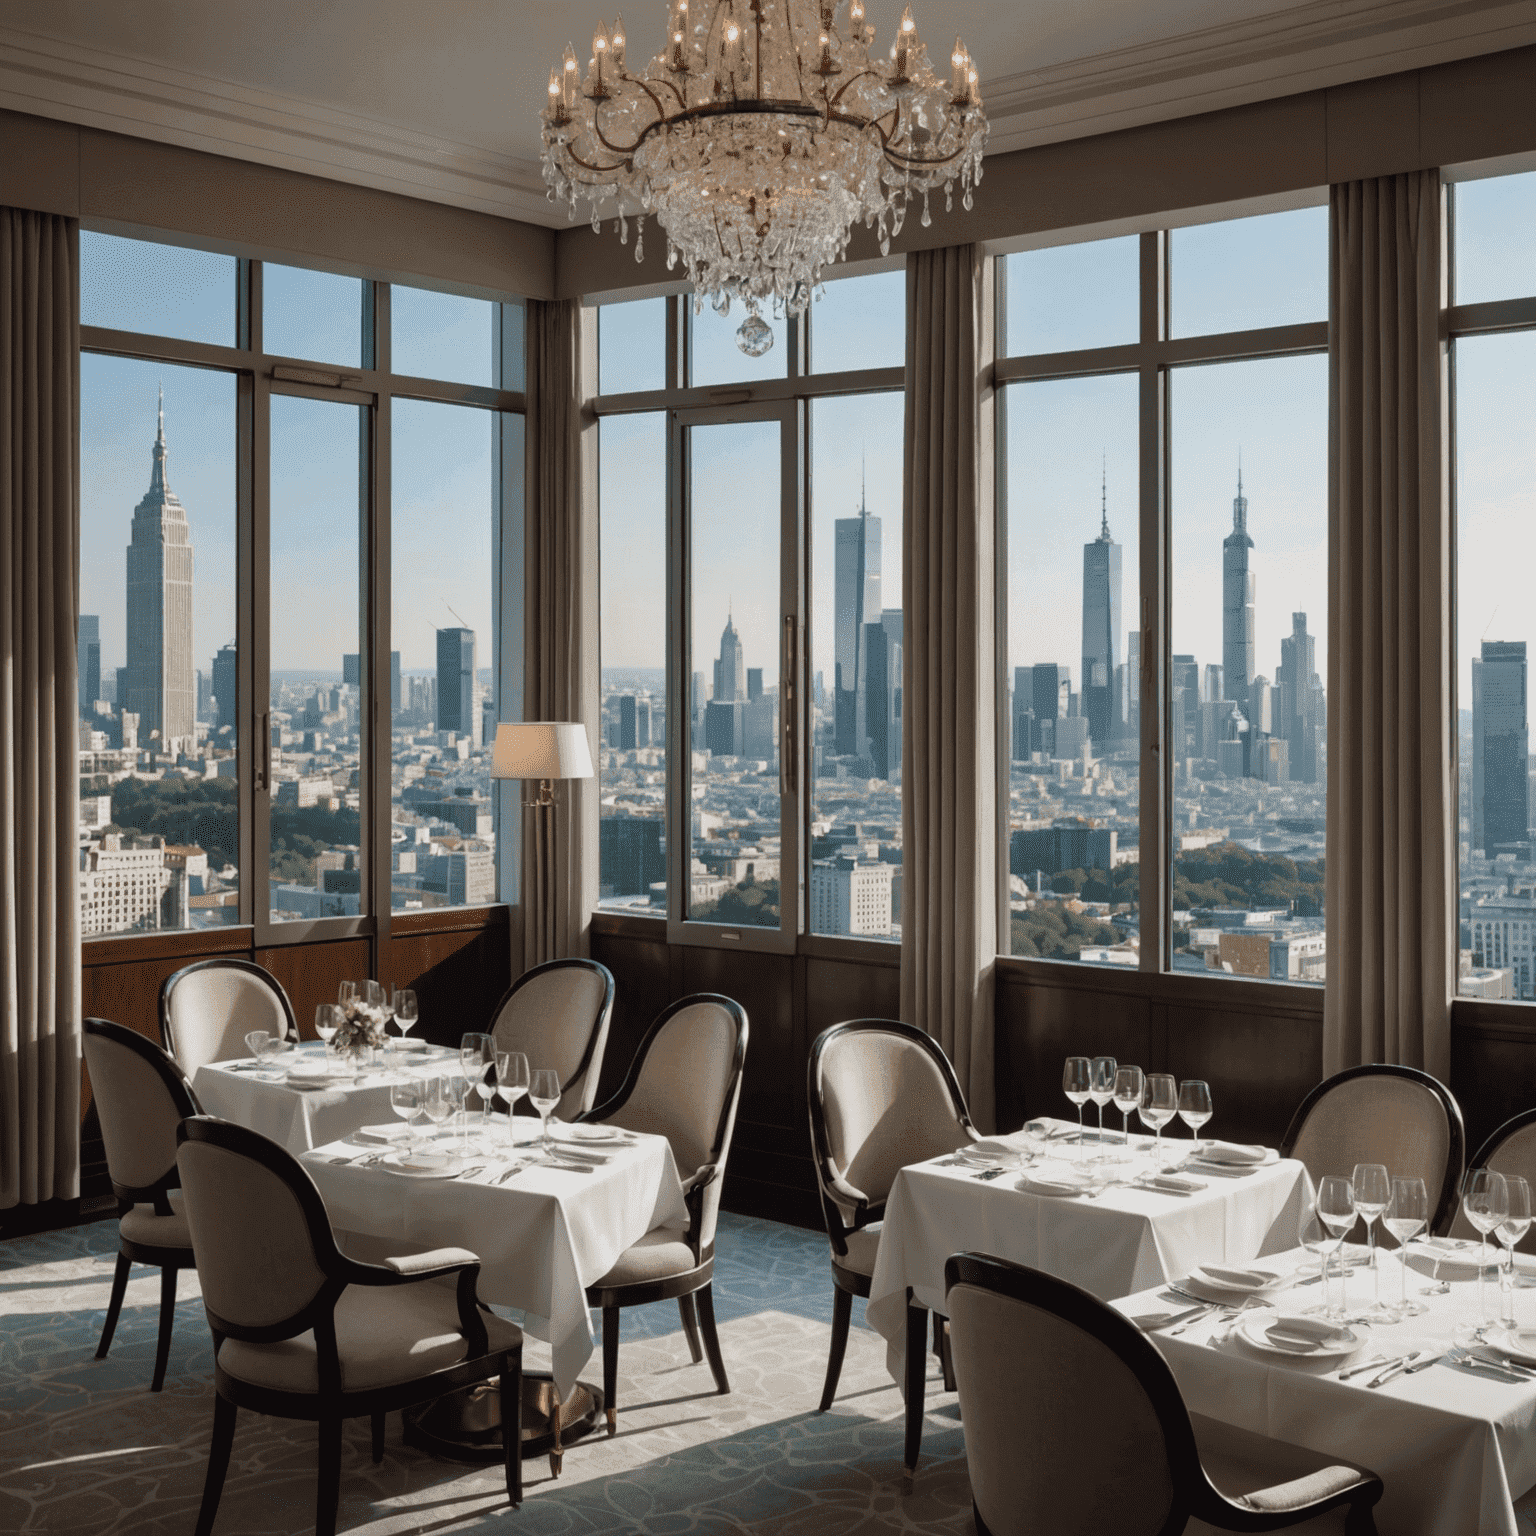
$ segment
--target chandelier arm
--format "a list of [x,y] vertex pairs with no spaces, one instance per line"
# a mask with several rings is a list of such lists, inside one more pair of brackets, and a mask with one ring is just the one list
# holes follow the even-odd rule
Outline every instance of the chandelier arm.
[[[564,152],[575,164],[597,176],[608,176],[622,171],[628,158],[612,165],[605,165],[591,162],[584,159],[567,144]],[[603,183],[604,186],[612,183]]]
[[855,84],[861,79],[868,78],[878,81],[880,76],[872,69],[863,69],[854,75],[839,88],[832,100],[833,104],[840,102],[843,95]]
[[[626,146],[615,143],[609,139],[601,127],[598,110],[594,108],[592,126],[593,133],[603,146],[626,160],[631,158],[640,141],[638,138],[633,144]],[[659,120],[665,120],[660,103],[652,93],[647,90],[646,93],[662,115]]]

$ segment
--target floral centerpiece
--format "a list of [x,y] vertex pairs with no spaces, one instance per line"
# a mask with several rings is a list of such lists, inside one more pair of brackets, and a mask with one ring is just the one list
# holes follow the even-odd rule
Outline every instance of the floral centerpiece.
[[382,1049],[387,1043],[386,1026],[387,1016],[383,1010],[369,1006],[361,1000],[355,999],[339,1007],[340,1022],[331,1043],[332,1047],[340,1051],[358,1051],[369,1048]]

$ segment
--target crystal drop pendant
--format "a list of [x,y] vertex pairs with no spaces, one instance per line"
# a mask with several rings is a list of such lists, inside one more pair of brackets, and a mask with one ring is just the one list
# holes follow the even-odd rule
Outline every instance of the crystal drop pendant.
[[766,354],[774,345],[774,336],[771,328],[758,314],[750,314],[737,331],[737,343],[740,350],[749,357],[757,358]]

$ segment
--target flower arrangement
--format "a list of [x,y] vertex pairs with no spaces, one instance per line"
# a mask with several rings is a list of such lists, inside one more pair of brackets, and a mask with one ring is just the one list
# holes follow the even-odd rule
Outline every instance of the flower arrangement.
[[383,1010],[370,1007],[359,1000],[354,1000],[340,1007],[341,1020],[331,1043],[337,1050],[354,1050],[368,1047],[383,1048],[387,1042],[386,1027],[387,1017]]

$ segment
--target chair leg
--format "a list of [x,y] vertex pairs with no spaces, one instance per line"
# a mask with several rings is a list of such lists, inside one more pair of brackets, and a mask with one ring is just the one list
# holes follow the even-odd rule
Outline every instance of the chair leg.
[[934,1314],[939,1327],[939,1353],[943,1375],[944,1390],[952,1393],[958,1391],[954,1371],[952,1349],[948,1322]]
[[712,1286],[707,1284],[694,1294],[705,1351],[714,1377],[718,1392],[724,1396],[731,1391],[717,1334],[712,1297]]
[[557,1392],[551,1408],[550,1421],[552,1444],[549,1454],[549,1461],[551,1477],[560,1477],[563,1467],[562,1421],[563,1407]]
[[175,1314],[178,1272],[174,1265],[167,1265],[161,1269],[161,1299],[155,1364],[151,1390],[156,1393],[162,1390],[168,1364],[168,1359]]
[[923,1423],[928,1324],[927,1309],[914,1305],[909,1292],[907,1307],[905,1353],[905,1395],[904,1491],[910,1491],[920,1450]]
[[521,1350],[520,1346],[504,1359],[500,1374],[499,1387],[506,1484],[509,1498],[514,1508],[520,1506],[523,1494],[522,1473],[522,1377]]
[[339,1416],[329,1412],[318,1419],[318,1459],[315,1536],[335,1536],[338,1515],[342,1432],[342,1422]]
[[382,1412],[374,1412],[371,1417],[371,1442],[372,1460],[375,1465],[381,1463],[384,1455],[386,1423],[386,1415]]
[[1355,1503],[1350,1506],[1345,1525],[1346,1536],[1377,1536],[1377,1527],[1374,1518],[1374,1505],[1363,1503]]
[[834,1307],[828,1365],[819,1411],[826,1412],[832,1405],[845,1355],[851,1319],[852,1294],[837,1286],[834,1290]]
[[202,1501],[199,1512],[195,1536],[210,1536],[216,1515],[230,1458],[238,1409],[234,1404],[216,1393],[214,1403],[214,1419]]
[[615,1306],[603,1308],[603,1361],[605,1413],[609,1437],[616,1434],[616,1402],[619,1340],[621,1309]]
[[694,1295],[690,1293],[678,1298],[679,1311],[693,1363],[698,1363],[704,1358],[699,1335],[697,1314]]
[[115,1331],[124,1299],[131,1268],[131,1261],[125,1253],[120,1252],[117,1257],[109,1304],[102,1335],[95,1358],[99,1360],[107,1356]]

